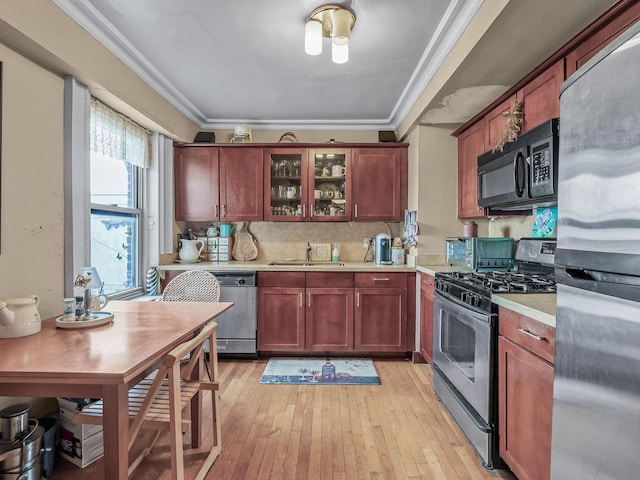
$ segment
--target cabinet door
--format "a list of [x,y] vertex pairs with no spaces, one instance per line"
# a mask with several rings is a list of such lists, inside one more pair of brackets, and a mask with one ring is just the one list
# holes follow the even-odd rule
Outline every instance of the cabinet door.
[[203,146],[201,147],[181,147],[175,149],[174,167],[175,195],[175,220],[190,221],[219,221],[219,168],[219,151],[217,147]]
[[406,305],[407,295],[406,288],[355,288],[356,297],[354,346],[355,351],[386,352],[402,352],[407,351],[406,344],[407,317],[406,312]]
[[499,357],[499,452],[519,480],[547,480],[550,476],[551,441],[553,390],[553,366],[540,358],[499,335],[498,343]]
[[422,356],[428,363],[432,363],[433,353],[433,308],[434,286],[434,277],[420,272],[420,352]]
[[226,148],[220,147],[220,198],[221,212],[220,221],[263,221],[263,155],[262,148],[250,147]]
[[312,221],[321,222],[350,221],[351,217],[352,192],[351,185],[353,177],[352,172],[351,149],[315,149],[309,151],[307,164],[309,181],[308,198],[310,213],[309,217]]
[[407,149],[403,147],[393,148],[361,148],[353,150],[353,167],[352,186],[353,194],[353,219],[357,221],[390,221],[394,222],[403,221],[407,195]]
[[564,60],[560,60],[542,73],[522,88],[521,94],[523,103],[523,116],[522,133],[529,130],[552,118],[559,117],[560,111],[560,86],[564,79]]
[[493,149],[496,145],[499,138],[502,133],[507,122],[507,117],[503,114],[512,110],[518,97],[514,94],[493,109],[484,116],[485,151]]
[[305,292],[303,288],[259,287],[258,292],[258,318],[257,341],[259,351],[303,351],[305,344],[305,305],[304,300]]
[[353,315],[353,304],[354,294],[353,289],[327,288],[307,288],[306,293],[307,308],[306,313],[306,350],[315,351],[353,351]]
[[306,150],[298,148],[272,148],[264,150],[264,218],[268,221],[302,221],[308,218],[309,211],[308,198],[308,172]]
[[461,134],[458,138],[458,218],[467,218],[480,217],[484,216],[484,208],[478,207],[477,196],[477,156],[485,152],[485,146],[484,121],[479,121]]

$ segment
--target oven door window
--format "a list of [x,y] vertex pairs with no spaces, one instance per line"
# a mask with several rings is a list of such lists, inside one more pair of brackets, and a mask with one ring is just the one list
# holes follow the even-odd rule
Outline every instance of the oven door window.
[[451,364],[456,368],[467,378],[473,383],[475,380],[475,366],[476,336],[474,329],[466,323],[455,317],[447,315],[445,321],[442,322],[441,343],[440,343],[442,352]]
[[436,292],[434,299],[434,343],[433,362],[447,379],[482,418],[488,421],[491,390],[494,343],[492,339],[494,328],[490,321],[492,317],[488,314],[478,313],[463,305],[444,297]]

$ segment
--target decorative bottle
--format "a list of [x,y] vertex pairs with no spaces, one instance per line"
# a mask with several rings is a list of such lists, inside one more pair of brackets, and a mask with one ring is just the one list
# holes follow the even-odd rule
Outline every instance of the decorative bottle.
[[332,251],[332,262],[338,262],[340,259],[338,245],[339,244],[335,243],[334,244]]
[[335,367],[330,361],[330,359],[327,359],[325,364],[322,367],[322,381],[327,382],[331,382],[335,380]]

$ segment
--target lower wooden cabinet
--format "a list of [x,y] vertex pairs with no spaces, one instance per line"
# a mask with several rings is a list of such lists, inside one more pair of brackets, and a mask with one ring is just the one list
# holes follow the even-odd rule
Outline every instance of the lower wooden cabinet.
[[425,273],[420,272],[420,353],[426,362],[432,363],[433,355],[433,312],[434,290],[434,277]]
[[499,395],[499,453],[519,480],[546,480],[550,478],[552,411],[553,395],[553,353],[555,341],[555,330],[551,327],[507,309],[500,308],[499,314],[500,334],[498,342]]
[[404,352],[414,348],[408,348],[407,293],[407,273],[376,274],[344,272],[259,272],[258,277],[258,325],[257,342],[259,352]]
[[257,329],[259,333],[257,339],[258,350],[265,351],[299,351],[305,348],[305,309],[304,304],[305,288],[263,287],[258,289],[258,318]]
[[306,290],[307,299],[306,316],[306,335],[305,350],[312,351],[352,351],[354,334],[353,313],[354,294],[353,289],[345,288],[310,288]]

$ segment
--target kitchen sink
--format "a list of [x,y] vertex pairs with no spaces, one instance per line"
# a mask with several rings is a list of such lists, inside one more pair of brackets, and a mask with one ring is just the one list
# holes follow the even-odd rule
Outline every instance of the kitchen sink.
[[296,261],[274,261],[269,263],[270,266],[303,266],[307,267],[320,266],[344,266],[346,263],[336,262],[318,262]]

